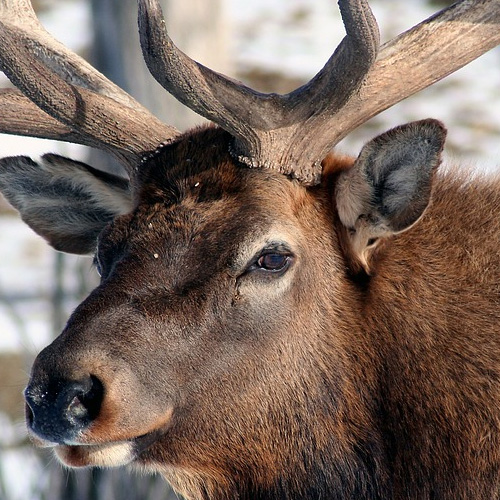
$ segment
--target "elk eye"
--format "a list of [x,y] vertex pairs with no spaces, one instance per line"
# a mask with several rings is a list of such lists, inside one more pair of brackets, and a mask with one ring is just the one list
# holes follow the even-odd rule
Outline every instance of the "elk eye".
[[264,249],[253,261],[253,263],[249,266],[248,271],[278,277],[285,273],[288,269],[293,261],[293,254],[287,249],[280,246],[279,248],[273,247]]
[[278,253],[266,253],[268,254],[261,255],[257,261],[257,267],[264,270],[277,272],[283,270],[288,264],[290,257],[289,255]]

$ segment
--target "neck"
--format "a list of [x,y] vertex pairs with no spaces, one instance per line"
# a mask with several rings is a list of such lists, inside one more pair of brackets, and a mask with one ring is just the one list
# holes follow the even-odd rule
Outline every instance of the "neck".
[[385,491],[381,479],[376,477],[378,473],[376,461],[379,453],[378,447],[371,443],[365,443],[364,448],[349,460],[340,461],[331,457],[324,457],[309,468],[306,459],[296,475],[289,470],[277,477],[273,483],[265,486],[258,483],[259,478],[252,480],[239,475],[229,479],[222,480],[179,472],[170,471],[164,475],[168,482],[188,500],[316,500],[322,498],[345,500],[372,500],[385,498],[381,492]]

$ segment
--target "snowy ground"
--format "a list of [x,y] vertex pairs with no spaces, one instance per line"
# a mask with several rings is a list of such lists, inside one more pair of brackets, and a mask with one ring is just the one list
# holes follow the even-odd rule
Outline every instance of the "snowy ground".
[[[230,18],[233,22],[234,53],[237,69],[257,67],[289,74],[307,80],[321,68],[344,35],[335,0],[227,0]],[[367,137],[403,122],[432,116],[443,120],[449,127],[448,157],[475,164],[481,168],[495,169],[500,155],[500,51],[496,49],[434,87],[382,114],[373,124],[344,143],[341,147],[354,155]],[[47,299],[53,291],[53,272],[55,256],[42,241],[14,217],[0,217],[0,350],[26,350],[35,352],[48,342],[51,335]],[[373,0],[371,4],[381,27],[382,39],[387,40],[433,13],[422,0]],[[84,2],[71,0],[59,0],[57,9],[43,18],[47,27],[66,43],[75,48],[83,46],[88,42],[87,20],[88,12]],[[81,157],[83,150],[71,146],[0,135],[0,155],[26,154],[37,155],[44,152],[58,150],[64,154]],[[22,469],[20,460],[24,463],[24,456],[3,453],[0,457],[0,471],[10,475]],[[1,300],[6,295],[13,297],[23,295],[40,298],[16,302]],[[9,500],[26,499],[26,492],[10,489]],[[13,437],[6,434],[0,437],[0,445]],[[69,265],[77,266],[82,260],[74,258]],[[88,272],[93,273],[88,262]]]

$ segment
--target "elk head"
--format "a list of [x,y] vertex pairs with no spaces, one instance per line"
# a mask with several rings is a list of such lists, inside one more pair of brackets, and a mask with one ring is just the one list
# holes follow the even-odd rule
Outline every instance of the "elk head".
[[[378,29],[365,0],[340,1],[347,36],[324,67],[309,83],[287,95],[261,94],[195,63],[174,46],[164,30],[160,8],[155,0],[139,0],[139,27],[145,59],[154,76],[183,103],[218,124],[181,134],[151,117],[142,107],[43,31],[26,1],[3,0],[0,24],[0,65],[19,90],[3,90],[1,131],[70,140],[107,150],[126,165],[128,181],[56,155],[45,155],[39,163],[23,156],[0,161],[0,187],[28,224],[60,251],[94,254],[102,282],[74,312],[62,334],[37,357],[26,392],[28,428],[36,441],[54,448],[62,462],[71,466],[113,466],[132,463],[162,472],[186,495],[231,497],[240,488],[255,492],[306,489],[311,496],[320,483],[335,484],[353,496],[377,469],[382,447],[377,436],[364,433],[372,415],[364,393],[374,384],[374,374],[363,368],[377,355],[367,341],[347,334],[361,329],[356,284],[345,272],[370,274],[379,246],[416,223],[426,208],[445,133],[438,121],[426,120],[394,129],[367,144],[356,161],[328,156],[329,149],[356,126],[383,109],[453,71],[500,41],[496,26],[500,13],[497,2],[462,2],[378,49]],[[323,472],[316,485],[298,486],[308,470],[328,459],[340,464]],[[368,361],[353,367],[352,358]],[[467,36],[466,48],[456,40]],[[310,428],[311,415],[320,425]]]

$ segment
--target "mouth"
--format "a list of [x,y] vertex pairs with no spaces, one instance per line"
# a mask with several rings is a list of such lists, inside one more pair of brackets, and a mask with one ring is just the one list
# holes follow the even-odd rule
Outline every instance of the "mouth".
[[98,443],[81,443],[61,444],[44,441],[36,437],[31,437],[37,447],[48,447],[53,449],[58,459],[66,466],[75,468],[86,467],[116,467],[126,465],[135,461],[143,453],[159,439],[163,432],[156,430],[129,440],[112,442]]

